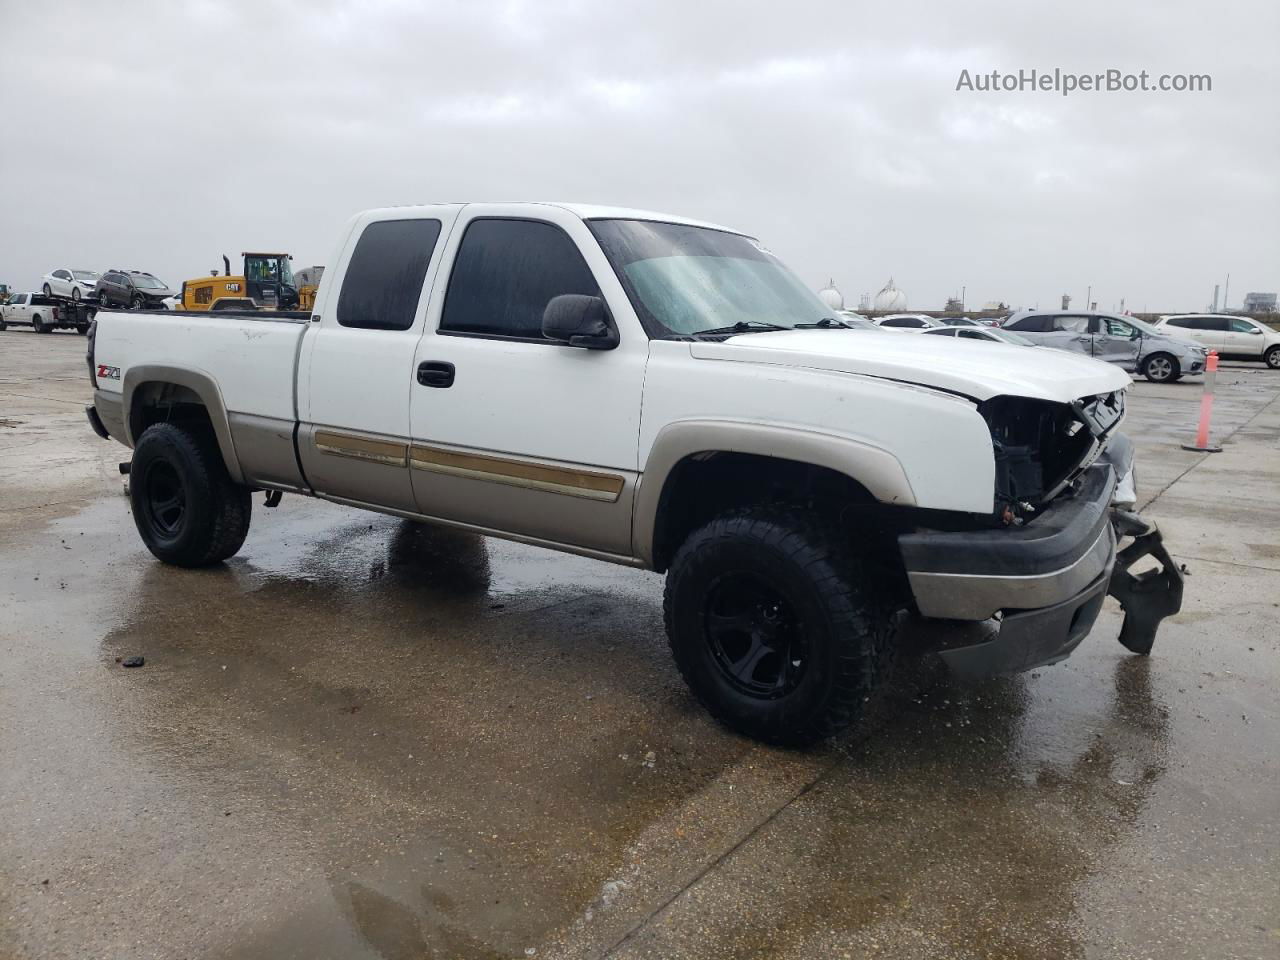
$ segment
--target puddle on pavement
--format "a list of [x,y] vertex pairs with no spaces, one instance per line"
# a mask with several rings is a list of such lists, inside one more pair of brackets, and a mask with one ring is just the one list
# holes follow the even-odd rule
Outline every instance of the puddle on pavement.
[[[215,948],[225,955],[307,955],[344,942],[353,956],[451,956],[584,955],[610,944],[836,762],[833,772],[770,822],[705,884],[752,911],[745,924],[722,923],[714,904],[689,921],[722,956],[748,956],[747,941],[810,942],[827,926],[886,931],[908,910],[953,925],[967,902],[979,917],[952,946],[1012,955],[1070,918],[1073,891],[1094,858],[1138,817],[1165,765],[1166,715],[1139,660],[1105,657],[1091,667],[963,687],[926,662],[908,666],[864,726],[814,753],[777,752],[726,734],[693,703],[670,662],[661,622],[659,577],[574,557],[302,501],[258,517],[242,555],[218,570],[187,571],[161,566],[142,551],[118,500],[50,525],[39,546],[10,553],[6,564],[33,562],[50,578],[68,574],[58,541],[76,537],[75,597],[53,651],[80,655],[76,710],[60,718],[92,726],[95,814],[108,826],[134,812],[112,807],[117,791],[172,833],[109,862],[119,869],[148,868],[198,902],[211,897],[249,918]],[[80,797],[55,819],[75,842],[93,798]],[[1026,926],[1002,927],[1005,905],[1034,903],[1043,916]],[[27,629],[46,621],[48,608],[24,603]],[[145,654],[143,670],[120,671],[115,657]],[[930,907],[918,891],[949,890]],[[41,848],[39,829],[24,849]]]

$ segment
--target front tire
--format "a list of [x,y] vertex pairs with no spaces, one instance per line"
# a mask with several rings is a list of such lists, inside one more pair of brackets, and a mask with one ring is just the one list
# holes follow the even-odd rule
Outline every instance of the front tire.
[[1143,365],[1143,374],[1149,381],[1159,383],[1176,381],[1181,375],[1178,361],[1172,356],[1166,353],[1156,353],[1145,359]]
[[131,310],[140,311],[144,309],[144,300],[140,297],[134,297],[131,302]]
[[73,301],[78,302],[81,300],[81,290],[77,287],[73,287],[71,297]]
[[1267,350],[1264,355],[1264,361],[1269,368],[1274,369],[1280,369],[1280,345],[1274,345]]
[[135,448],[131,462],[129,493],[135,525],[147,548],[161,561],[183,567],[202,567],[233,557],[242,545],[250,526],[251,502],[249,489],[232,482],[212,433],[207,428],[185,429],[169,422],[148,426]]
[[693,693],[715,718],[737,732],[770,743],[800,747],[833,734],[855,721],[878,682],[889,637],[888,612],[859,563],[846,548],[841,538],[810,511],[795,507],[755,507],[719,517],[691,534],[677,552],[668,572],[664,601],[665,625],[676,664]]
[[52,296],[51,286],[47,282],[42,285],[42,290],[45,297]]

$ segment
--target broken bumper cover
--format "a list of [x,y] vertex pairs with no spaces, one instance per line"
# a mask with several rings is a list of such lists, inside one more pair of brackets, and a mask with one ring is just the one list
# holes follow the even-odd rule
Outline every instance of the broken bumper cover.
[[[1162,545],[1158,529],[1132,514],[1112,510],[1117,481],[1111,463],[1100,463],[1087,470],[1074,497],[1060,501],[1029,525],[1012,529],[905,534],[899,540],[907,575],[920,615],[936,620],[987,621],[994,627],[983,642],[939,650],[953,671],[970,676],[1016,672],[1059,661],[1071,653],[1091,630],[1107,593],[1115,594],[1127,614],[1120,641],[1133,652],[1149,653],[1160,620],[1181,608],[1182,575]],[[1134,576],[1127,568],[1147,555],[1157,558],[1164,568]],[[1117,555],[1117,536],[1136,539]]]

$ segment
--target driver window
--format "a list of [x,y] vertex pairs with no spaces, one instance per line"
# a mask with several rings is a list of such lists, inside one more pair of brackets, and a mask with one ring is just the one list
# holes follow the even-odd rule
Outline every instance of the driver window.
[[1116,318],[1107,317],[1103,317],[1102,320],[1106,328],[1106,332],[1111,336],[1129,339],[1136,339],[1138,334],[1137,329],[1125,322]]
[[958,335],[963,338],[982,340],[986,340],[986,336],[981,332],[974,330],[964,330],[960,330]]
[[1230,332],[1245,333],[1251,333],[1256,329],[1253,325],[1246,321],[1238,319],[1232,319],[1230,322]]

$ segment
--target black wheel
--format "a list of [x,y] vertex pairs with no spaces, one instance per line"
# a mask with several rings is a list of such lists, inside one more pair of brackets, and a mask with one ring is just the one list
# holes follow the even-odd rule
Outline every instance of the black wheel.
[[43,284],[42,289],[43,294],[47,297],[52,295],[50,284],[46,282]]
[[856,720],[879,678],[889,637],[889,613],[856,558],[814,512],[795,507],[774,506],[749,509],[718,518],[691,534],[678,551],[668,572],[664,601],[666,629],[677,666],[696,697],[719,720],[736,731],[767,742],[798,746],[829,736]]
[[50,328],[45,325],[39,314],[33,316],[32,325],[35,332],[42,334],[48,332]]
[[144,309],[144,302],[143,298],[135,296],[131,302],[131,309],[138,311]]
[[89,328],[88,324],[79,324],[75,327],[77,334],[82,335],[87,335]]
[[0,317],[0,332],[6,331],[7,327],[7,323]]
[[1167,353],[1157,353],[1145,358],[1143,365],[1143,374],[1150,382],[1168,382],[1176,380],[1181,376],[1178,360]]
[[147,428],[134,449],[130,472],[129,494],[136,527],[146,546],[160,561],[184,567],[197,567],[217,563],[235,554],[243,543],[250,525],[251,503],[249,490],[231,481],[213,435],[207,428],[188,430],[171,423],[159,423]]
[[1268,367],[1274,369],[1280,369],[1280,345],[1274,345],[1267,350],[1264,355],[1264,360]]
[[72,294],[72,300],[78,303],[81,299],[81,290],[77,287],[73,287]]

